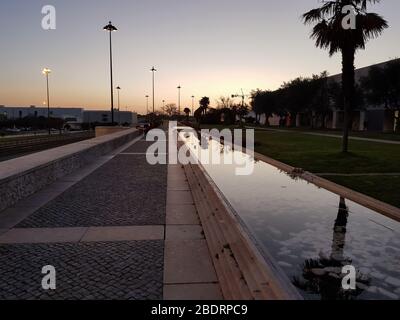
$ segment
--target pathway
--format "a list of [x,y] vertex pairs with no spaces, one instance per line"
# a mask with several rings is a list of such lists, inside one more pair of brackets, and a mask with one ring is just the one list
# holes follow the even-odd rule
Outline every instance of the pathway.
[[[53,184],[31,197],[0,213],[0,299],[130,299],[134,300],[187,299],[222,299],[214,268],[183,169],[179,166],[151,165],[147,163],[145,153],[150,143],[138,139],[108,156],[100,158],[97,162]],[[53,291],[42,290],[42,266],[53,265],[57,272],[57,289]]]

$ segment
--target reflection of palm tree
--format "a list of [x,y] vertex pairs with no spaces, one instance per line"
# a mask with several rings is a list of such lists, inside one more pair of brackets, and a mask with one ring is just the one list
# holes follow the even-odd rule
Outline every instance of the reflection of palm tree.
[[[344,198],[340,198],[339,209],[333,230],[333,237],[331,254],[328,258],[322,254],[316,259],[307,259],[302,267],[303,271],[302,277],[294,277],[293,281],[294,285],[308,293],[315,294],[319,294],[323,300],[343,300],[354,299],[364,291],[357,286],[357,290],[344,290],[342,287],[342,270],[344,266],[352,263],[351,259],[345,258],[344,253],[349,212]],[[369,286],[370,280],[360,273],[357,273],[357,283]]]

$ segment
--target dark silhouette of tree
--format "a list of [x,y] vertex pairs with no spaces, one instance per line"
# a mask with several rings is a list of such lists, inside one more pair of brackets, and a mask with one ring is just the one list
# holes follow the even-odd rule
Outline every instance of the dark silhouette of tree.
[[328,72],[324,71],[319,75],[314,75],[310,84],[313,87],[311,88],[312,94],[312,99],[309,108],[311,127],[314,128],[316,121],[320,120],[321,125],[322,129],[326,127],[326,121],[329,114],[332,109],[332,103],[330,97],[329,87],[328,80]]
[[225,97],[221,96],[217,101],[217,105],[219,109],[232,109],[232,108],[234,105],[234,101],[229,97]]
[[243,123],[243,118],[248,115],[249,111],[249,106],[246,104],[235,105],[236,112],[239,117],[240,121],[240,124],[242,127]]
[[162,109],[164,113],[170,117],[178,114],[178,109],[176,105],[177,104],[166,104]]
[[[316,294],[320,295],[322,300],[345,300],[354,299],[364,291],[358,286],[355,290],[344,290],[342,286],[342,271],[343,267],[352,263],[351,259],[345,257],[344,252],[346,241],[346,236],[349,212],[344,198],[340,198],[339,209],[334,225],[331,252],[330,257],[321,256],[315,259],[309,259],[305,261],[302,267],[303,272],[302,279],[299,277],[293,277],[293,284],[308,293]],[[370,279],[358,271],[356,280],[358,284],[362,284],[367,287],[370,283]]]
[[199,101],[201,111],[203,115],[205,115],[210,104],[210,100],[209,97],[203,97],[200,101],[200,103]]
[[260,118],[263,113],[266,117],[266,125],[270,126],[269,125],[269,118],[273,116],[273,114],[278,112],[279,107],[278,106],[278,101],[276,92],[268,90],[264,91],[258,90],[251,92],[251,100],[250,104],[253,111],[256,115],[256,122],[260,123]]
[[[316,42],[316,46],[324,49],[328,49],[331,56],[341,51],[342,57],[342,85],[344,100],[344,123],[342,151],[348,153],[348,142],[350,123],[350,116],[355,104],[355,68],[354,64],[356,51],[360,49],[365,49],[366,42],[370,39],[378,37],[388,25],[386,21],[382,17],[375,13],[366,12],[368,3],[377,3],[381,0],[336,0],[324,2],[319,8],[311,10],[303,15],[304,24],[315,24],[311,36]],[[356,29],[347,29],[343,28],[343,22],[348,14],[342,12],[344,7],[349,5],[354,8],[356,19]]]
[[184,110],[185,116],[186,114],[187,121],[189,121],[189,118],[191,111],[190,109],[186,107]]
[[296,126],[297,115],[301,112],[307,110],[311,104],[313,98],[312,91],[311,80],[312,79],[308,78],[299,77],[283,84],[281,90],[282,88],[282,103],[285,108],[290,115],[291,122],[291,126]]
[[391,111],[396,119],[396,129],[400,131],[399,118],[398,114],[396,118],[396,110],[400,113],[400,59],[399,59],[388,62],[383,68],[378,66],[371,68],[368,75],[361,79],[361,84],[365,92],[366,99],[370,104],[377,105],[384,105],[387,110]]

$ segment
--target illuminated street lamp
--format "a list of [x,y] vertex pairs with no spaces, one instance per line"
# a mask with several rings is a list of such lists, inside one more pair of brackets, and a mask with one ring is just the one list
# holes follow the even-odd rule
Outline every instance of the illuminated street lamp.
[[48,116],[48,129],[49,135],[51,135],[50,120],[50,102],[49,85],[49,75],[51,72],[52,71],[48,68],[44,68],[42,71],[43,75],[47,76],[46,77],[47,94],[47,98]]
[[181,112],[181,87],[180,85],[177,87],[178,91],[178,113],[180,116]]
[[146,110],[148,116],[149,113],[149,95],[144,96],[146,97]]
[[151,69],[152,75],[152,91],[153,95],[152,98],[153,114],[154,116],[155,110],[155,72],[157,71],[153,65],[153,68]]
[[102,29],[109,32],[110,53],[110,69],[111,89],[111,111],[112,125],[114,125],[114,97],[113,93],[114,89],[113,84],[113,68],[112,49],[112,32],[119,30],[114,26],[112,25],[111,20],[108,25]]
[[120,92],[121,88],[122,87],[118,86],[115,88],[117,89],[118,97],[118,120],[119,124],[121,123],[120,118]]

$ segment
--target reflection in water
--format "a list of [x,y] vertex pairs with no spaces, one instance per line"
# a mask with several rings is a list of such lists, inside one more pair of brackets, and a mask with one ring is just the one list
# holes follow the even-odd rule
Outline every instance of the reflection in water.
[[[400,223],[347,199],[340,199],[338,212],[338,195],[317,186],[296,175],[290,175],[262,161],[255,161],[253,174],[246,176],[237,176],[236,166],[231,164],[203,164],[203,167],[243,222],[268,259],[272,257],[279,268],[292,280],[296,279],[299,292],[307,299],[400,299]],[[341,291],[342,265],[352,264],[357,270],[357,291],[345,292]],[[220,154],[221,148],[219,141],[209,141],[209,145],[201,149],[203,159],[210,159],[213,152]],[[222,157],[231,158],[233,152],[237,155],[241,151],[225,149]]]
[[302,267],[303,273],[301,278],[297,276],[293,277],[293,284],[306,292],[320,295],[322,300],[344,300],[353,299],[358,296],[364,291],[361,287],[369,286],[370,280],[360,272],[357,273],[357,286],[356,290],[344,290],[342,287],[342,279],[343,277],[342,270],[344,266],[352,264],[352,259],[344,257],[344,250],[346,242],[346,236],[349,211],[344,198],[340,198],[339,209],[333,230],[333,237],[331,253],[329,257],[325,257],[321,253],[319,258],[313,259],[306,259]]

